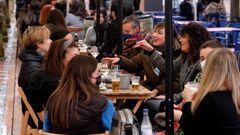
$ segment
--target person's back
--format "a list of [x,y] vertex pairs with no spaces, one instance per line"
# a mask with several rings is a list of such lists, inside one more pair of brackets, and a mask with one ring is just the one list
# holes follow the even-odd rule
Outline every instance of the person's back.
[[[71,60],[68,65],[64,71],[59,84],[55,91],[50,97],[48,101],[47,108],[47,117],[51,124],[51,126],[48,132],[51,132],[65,134],[87,134],[102,133],[106,130],[111,130],[111,126],[112,118],[114,113],[114,109],[112,103],[104,96],[99,92],[99,86],[98,88],[100,74],[97,65],[97,60],[90,56],[78,55]],[[48,120],[44,120],[44,122]]]
[[206,8],[204,12],[206,14],[204,15],[212,14],[216,13],[214,14],[220,14],[225,16],[226,14],[225,6],[224,5],[222,1],[220,0],[213,0]]
[[190,2],[188,1],[190,0],[185,0],[180,4],[179,8],[180,6],[180,16],[187,18],[184,20],[189,20],[189,21],[194,19],[193,10],[193,8]]

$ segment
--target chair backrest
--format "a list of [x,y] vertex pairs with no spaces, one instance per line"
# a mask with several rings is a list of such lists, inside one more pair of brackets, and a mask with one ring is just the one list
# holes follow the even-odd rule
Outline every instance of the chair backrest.
[[21,87],[18,87],[18,91],[20,96],[21,96],[21,100],[22,99],[24,103],[27,108],[28,111],[34,122],[34,123],[38,129],[38,120],[39,122],[38,118],[33,109],[29,103],[26,96]]

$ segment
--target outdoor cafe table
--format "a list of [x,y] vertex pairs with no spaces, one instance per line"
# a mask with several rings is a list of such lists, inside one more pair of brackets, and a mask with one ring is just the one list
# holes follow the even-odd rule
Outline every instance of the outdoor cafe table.
[[[130,85],[130,89],[122,90],[121,88],[120,90],[115,92],[110,89],[104,90],[105,91],[100,91],[102,94],[111,99],[118,99],[122,100],[120,102],[121,105],[125,100],[130,99],[134,99],[138,100],[134,108],[133,107],[133,112],[136,113],[142,102],[150,97],[151,91],[144,87],[140,85],[138,90],[132,90]],[[118,107],[120,107],[119,105]]]

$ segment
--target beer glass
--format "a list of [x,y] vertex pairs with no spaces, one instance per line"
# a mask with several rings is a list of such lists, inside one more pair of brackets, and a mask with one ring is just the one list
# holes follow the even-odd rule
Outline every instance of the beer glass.
[[140,76],[133,76],[132,78],[131,76],[132,86],[133,91],[134,90],[138,90],[139,88],[139,86]]
[[116,77],[112,78],[112,91],[114,92],[118,92],[120,87],[120,78],[119,77]]

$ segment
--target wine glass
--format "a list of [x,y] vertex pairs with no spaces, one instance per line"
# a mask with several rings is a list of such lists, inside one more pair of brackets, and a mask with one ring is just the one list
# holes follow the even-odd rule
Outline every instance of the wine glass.
[[91,53],[93,57],[97,58],[96,57],[100,54],[99,53],[98,47],[94,46],[93,45],[89,51],[89,53]]
[[[101,63],[99,68],[101,73],[102,73],[103,76],[102,77],[105,81],[107,77],[108,72],[109,74],[110,69],[109,69],[107,64],[105,64]],[[106,83],[102,82],[103,89],[106,89]]]

